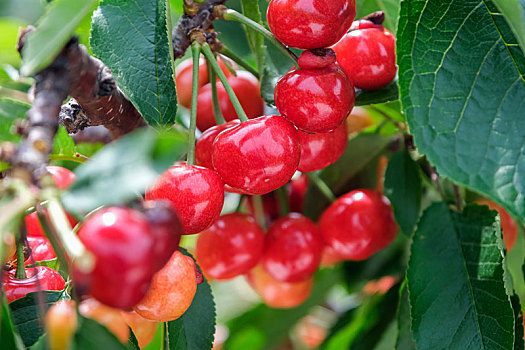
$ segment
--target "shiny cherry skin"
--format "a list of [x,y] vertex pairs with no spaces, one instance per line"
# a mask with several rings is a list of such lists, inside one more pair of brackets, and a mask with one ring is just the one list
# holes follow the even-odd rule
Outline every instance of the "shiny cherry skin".
[[155,242],[154,247],[154,253],[153,268],[155,272],[161,269],[169,260],[174,252],[179,248],[182,232],[182,225],[170,201],[166,200],[158,200],[154,201],[146,201],[143,203],[144,213],[151,227]]
[[[175,70],[175,79],[177,91],[177,97],[179,104],[189,109],[191,105],[193,66],[192,59],[190,58],[180,63]],[[199,61],[199,81],[198,85],[199,89],[209,82],[209,76],[206,61],[202,55]],[[218,62],[222,70],[228,78],[232,74],[225,64],[222,56],[218,56]]]
[[210,169],[214,169],[212,161],[213,144],[217,135],[221,132],[227,129],[234,127],[240,123],[238,119],[235,119],[224,124],[213,126],[203,132],[196,144],[195,151],[195,156],[197,165],[203,166]]
[[304,281],[296,283],[290,283],[278,281],[268,274],[262,266],[258,265],[246,275],[247,280],[253,288],[259,295],[266,305],[275,308],[287,309],[296,307],[303,303],[309,296],[313,287],[313,277]]
[[258,263],[262,255],[264,248],[264,232],[258,225],[253,217],[244,214],[236,213],[220,216],[217,220],[210,228],[200,233],[196,247],[196,259],[206,275],[214,279],[230,279],[242,274],[246,273]]
[[[26,228],[27,233],[29,237],[47,237],[38,218],[38,213],[34,212],[24,217],[24,221]],[[71,227],[75,227],[78,222],[71,214],[66,212],[66,215]],[[44,212],[47,219],[48,224],[51,225],[49,216],[44,208]]]
[[492,210],[497,210],[500,216],[500,223],[502,231],[504,241],[507,251],[510,251],[513,247],[516,241],[517,237],[517,225],[513,218],[510,216],[506,210],[494,202],[490,200],[486,199],[481,199],[476,202],[481,205],[486,205]]
[[346,123],[343,123],[334,130],[327,133],[320,133],[312,134],[303,132],[299,130],[298,133],[301,146],[301,158],[297,169],[302,172],[309,172],[322,169],[336,162],[343,154],[347,146],[348,138]]
[[212,160],[214,167],[226,184],[247,194],[258,195],[268,193],[281,187],[287,183],[296,171],[300,156],[300,149],[297,132],[293,125],[280,116],[264,116],[244,122],[239,125],[224,131],[217,136],[214,143]]
[[134,310],[130,312],[122,312],[122,316],[127,324],[132,330],[136,338],[141,349],[148,345],[154,338],[157,327],[157,322],[152,321],[144,318],[136,313]]
[[274,94],[276,106],[280,113],[302,131],[313,133],[325,133],[336,129],[346,118],[354,106],[355,100],[355,94],[354,87],[340,67],[336,63],[327,67],[318,69],[307,69],[303,68],[291,71],[284,75],[277,83]]
[[[227,79],[232,88],[248,118],[253,118],[261,116],[264,111],[264,102],[261,96],[259,82],[252,74],[246,71],[237,71],[237,76],[231,76]],[[211,83],[205,85],[199,92],[198,97],[197,120],[197,127],[202,131],[206,130],[216,124],[213,108]],[[217,91],[219,104],[222,114],[226,121],[230,121],[238,118],[237,114],[230,99],[225,90],[221,82],[217,82]]]
[[43,291],[59,291],[63,290],[65,286],[65,282],[61,275],[56,271],[50,268],[42,266],[38,266],[33,268],[26,268],[26,279],[19,279],[15,278],[16,269],[13,269],[4,274],[4,278],[2,282],[3,287],[8,303],[23,297],[32,292]]
[[52,176],[58,188],[64,190],[70,187],[75,180],[76,176],[73,172],[68,169],[58,166],[47,166],[46,169]]
[[311,49],[327,47],[337,42],[346,32],[351,26],[356,14],[355,0],[272,0],[269,5],[267,12],[267,19],[270,29],[277,39],[285,45],[302,49]]
[[323,247],[322,237],[319,229],[314,222],[300,214],[296,213],[292,213],[274,222],[269,228],[266,236],[264,253],[261,261],[264,268],[273,278],[282,282],[288,282],[293,283],[303,281],[309,279],[315,272],[319,266],[321,259]]
[[376,191],[367,189],[353,190],[337,199],[322,215],[320,219],[320,227],[325,243],[331,247],[336,254],[345,259],[352,260],[364,260],[388,246],[395,238],[398,232],[398,227],[394,219],[393,213],[388,199]]
[[144,318],[158,322],[166,322],[174,320],[180,317],[189,307],[195,295],[197,286],[195,270],[195,265],[191,257],[185,256],[177,250],[172,256],[164,268],[157,272],[154,276],[149,290],[146,296],[134,307],[134,311]]
[[80,314],[84,317],[92,319],[104,326],[112,333],[113,333],[120,342],[127,343],[130,335],[128,326],[120,310],[105,305],[92,298],[89,298],[82,301],[79,305],[78,309]]
[[214,171],[204,167],[180,163],[171,167],[165,172],[160,177],[151,188],[147,191],[145,196],[147,200],[167,199],[172,203],[182,224],[184,235],[195,234],[200,232],[209,227],[219,216],[223,206],[224,198],[224,185],[218,174]]
[[397,72],[395,50],[395,37],[391,32],[381,26],[376,26],[371,28],[354,30],[345,35],[339,42],[332,47],[337,55],[337,61],[345,71],[348,77],[353,83],[355,87],[367,90],[373,90],[383,88],[393,81]]
[[145,295],[154,272],[152,265],[155,241],[152,232],[151,226],[143,214],[133,209],[117,207],[107,207],[88,217],[79,229],[78,236],[87,249],[94,255],[95,261],[93,270],[87,273],[81,272],[77,267],[73,265],[73,275],[76,287],[80,294],[90,294],[96,299],[106,305],[114,308],[129,309],[140,301]]
[[301,175],[301,176],[292,180],[287,186],[287,190],[289,205],[290,212],[299,212],[299,213],[303,211],[304,201],[308,187],[309,179],[306,175]]
[[35,263],[35,262],[55,259],[56,255],[54,251],[50,242],[46,238],[40,237],[27,237],[28,244],[31,249],[31,255],[25,260],[25,265],[30,265]]

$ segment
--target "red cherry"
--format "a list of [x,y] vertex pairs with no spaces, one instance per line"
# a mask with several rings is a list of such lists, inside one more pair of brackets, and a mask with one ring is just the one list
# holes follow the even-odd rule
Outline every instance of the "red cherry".
[[236,119],[223,124],[214,126],[208,129],[203,133],[199,139],[196,144],[195,151],[195,156],[197,165],[200,165],[213,170],[212,158],[213,146],[216,136],[223,131],[239,124],[240,123],[238,119]]
[[[44,237],[46,236],[39,219],[38,220],[38,215],[35,211],[25,217],[24,220],[26,228],[27,233],[29,237]],[[71,214],[66,212],[66,215],[71,226],[71,227],[75,227],[78,222]],[[50,219],[46,209],[44,211],[47,221],[51,226]]]
[[395,36],[389,31],[381,27],[374,27],[374,28],[354,30],[345,35],[339,42],[332,47],[337,55],[337,61],[344,70],[349,78],[357,88],[369,90],[379,89],[388,85],[395,77],[397,69],[396,65],[395,48]]
[[264,232],[257,224],[253,217],[238,213],[233,213],[219,217],[215,223],[209,228],[200,234],[196,246],[196,257],[199,264],[207,276],[216,279],[229,279],[246,273],[257,264],[263,252],[264,246]]
[[76,176],[73,172],[65,168],[57,166],[47,166],[46,169],[52,176],[56,185],[60,189],[64,190],[70,187],[75,180]]
[[323,267],[329,267],[334,266],[340,262],[344,260],[344,259],[337,254],[334,250],[334,249],[329,246],[325,246],[323,252],[321,261],[320,266]]
[[335,201],[322,215],[320,221],[320,227],[325,243],[331,247],[336,254],[343,258],[350,260],[364,260],[389,245],[397,235],[398,228],[395,222],[391,206],[387,198],[373,190],[363,189],[349,192]]
[[346,32],[350,27],[355,17],[356,13],[355,0],[272,0],[269,5],[267,13],[267,19],[270,29],[279,41],[288,46],[304,49],[311,49],[327,47],[337,42]]
[[311,277],[315,272],[320,264],[323,247],[322,237],[319,228],[309,219],[298,213],[292,213],[272,223],[268,230],[265,241],[265,248],[262,260],[263,267],[271,276],[280,281],[285,282],[298,282],[303,281]]
[[152,266],[154,247],[154,241],[151,226],[143,214],[133,209],[116,207],[110,207],[99,211],[87,218],[79,230],[78,237],[95,258],[95,265],[92,271],[88,273],[83,273],[73,266],[73,274],[76,288],[82,293],[87,292],[105,305],[116,308],[128,309],[135,305],[145,296],[154,272]]
[[25,261],[25,265],[30,265],[35,263],[35,262],[55,259],[56,255],[54,251],[50,242],[46,238],[40,237],[27,237],[28,244],[31,249],[31,255]]
[[[240,102],[248,118],[254,118],[262,115],[264,111],[264,102],[261,96],[259,84],[258,80],[250,73],[246,71],[237,71],[237,76],[232,76],[227,79]],[[197,120],[197,127],[202,131],[206,130],[212,126],[216,125],[215,114],[214,116],[211,88],[211,84],[206,84],[199,92],[198,97]],[[237,114],[222,84],[223,83],[217,82],[217,90],[219,105],[224,118],[228,121],[238,118]]]
[[[193,69],[193,62],[191,58],[183,61],[176,67],[175,74],[176,78],[175,79],[177,90],[177,96],[179,103],[186,108],[190,108],[191,104]],[[199,81],[198,85],[199,89],[209,82],[209,76],[206,61],[202,56],[199,61]],[[231,73],[223,61],[223,59],[220,55],[218,58],[218,62],[226,76],[230,76]]]
[[337,161],[345,151],[348,140],[348,134],[345,122],[332,131],[327,133],[320,133],[312,134],[298,131],[299,138],[301,146],[301,158],[297,169],[302,172],[309,172],[322,169]]
[[303,52],[298,59],[298,63],[300,68],[305,69],[313,69],[324,68],[336,63],[336,56],[335,52],[331,49],[315,49],[313,50],[308,50]]
[[309,180],[307,176],[303,175],[297,178],[292,180],[289,184],[287,188],[287,193],[288,193],[290,212],[303,212],[304,201],[306,194],[308,186]]
[[183,234],[185,235],[198,233],[209,227],[219,216],[223,206],[224,198],[224,186],[222,181],[215,171],[200,166],[183,164],[178,164],[173,166],[161,175],[155,183],[146,193],[146,200],[168,199],[174,207],[183,226]]
[[282,77],[277,84],[274,93],[276,106],[281,114],[301,130],[312,133],[325,133],[335,129],[343,122],[353,108],[355,101],[355,92],[352,84],[338,65],[334,64],[328,67],[317,69],[306,69],[292,70]]
[[182,232],[182,225],[170,201],[166,200],[157,200],[155,201],[147,201],[143,203],[145,209],[144,213],[151,226],[155,243],[154,248],[154,253],[153,267],[154,271],[158,271],[167,263],[174,252],[178,250]]
[[8,303],[10,303],[15,300],[23,297],[30,292],[45,291],[60,291],[64,289],[65,285],[65,281],[59,273],[50,268],[42,266],[31,268],[26,268],[27,279],[16,279],[15,277],[16,269],[10,270],[4,277],[2,284]]
[[517,238],[517,227],[516,223],[506,210],[494,202],[490,200],[486,199],[481,199],[476,202],[481,205],[486,205],[492,210],[497,210],[500,216],[500,223],[502,231],[504,241],[507,251],[511,250],[515,243]]
[[239,125],[224,131],[216,137],[213,149],[213,165],[225,183],[232,187],[243,191],[248,194],[265,194],[277,189],[287,183],[296,171],[300,155],[300,148],[298,142],[297,132],[293,125],[280,116],[265,116],[244,122]]

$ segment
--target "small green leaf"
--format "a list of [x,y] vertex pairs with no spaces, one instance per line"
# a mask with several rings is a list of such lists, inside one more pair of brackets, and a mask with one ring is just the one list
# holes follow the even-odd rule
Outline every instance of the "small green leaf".
[[30,105],[10,99],[2,98],[0,101],[0,140],[4,141],[8,141],[17,142],[21,139],[21,136],[12,132],[13,126],[13,122],[17,119],[25,119],[25,116],[30,107]]
[[[260,74],[264,75],[265,57],[266,48],[264,44],[264,37],[253,29],[244,26],[249,45],[257,63],[258,70]],[[262,18],[258,0],[242,0],[241,3],[242,9],[242,13],[249,18],[262,25]]]
[[394,33],[396,32],[397,20],[398,17],[400,0],[356,0],[356,8],[357,10],[356,19],[359,19],[367,15],[377,11],[383,11],[385,14],[385,20],[383,24],[385,27]]
[[87,162],[79,166],[75,171],[77,178],[73,185],[63,196],[63,202],[70,212],[79,214],[86,213],[102,205],[109,205],[122,204],[135,198],[154,182],[158,175],[168,168],[184,154],[187,146],[187,135],[176,131],[163,132],[159,133],[151,129],[140,129],[108,145],[98,152]]
[[394,81],[387,86],[381,89],[375,90],[362,90],[358,89],[356,92],[356,97],[355,106],[364,106],[368,105],[384,103],[396,101],[399,99],[399,92],[397,82],[398,81]]
[[19,335],[16,331],[12,320],[10,311],[4,293],[2,293],[1,298],[1,308],[0,331],[1,341],[0,343],[1,347],[6,349],[21,350],[25,349],[23,342]]
[[102,345],[104,350],[127,350],[126,346],[121,343],[109,330],[95,321],[78,315],[78,327],[74,337],[73,345],[75,350],[100,350]]
[[408,289],[405,281],[400,290],[400,296],[397,313],[398,334],[395,349],[411,350],[415,350],[416,346],[411,329],[410,305],[409,302]]
[[177,96],[174,82],[166,15],[166,0],[127,1],[117,0],[104,0],[93,15],[91,44],[94,54],[104,62],[111,70],[119,87],[133,103],[143,117],[153,126],[174,124],[177,107]]
[[48,308],[53,304],[63,297],[64,293],[61,291],[44,291],[38,292],[29,293],[24,297],[16,300],[9,304],[11,311],[11,315],[13,322],[25,345],[28,347],[34,344],[44,332],[43,325],[43,318]]
[[57,154],[61,155],[74,156],[76,152],[74,140],[69,135],[66,130],[63,126],[59,126],[59,128],[55,136],[53,143],[53,149],[52,154]]
[[393,155],[389,162],[385,173],[384,192],[391,202],[396,220],[405,235],[411,236],[420,215],[422,194],[422,182],[418,166],[412,159],[409,153],[404,151],[400,151]]
[[512,349],[514,344],[514,314],[509,297],[506,293],[503,278],[503,245],[499,223],[496,219],[497,212],[481,206],[468,206],[462,214],[450,211],[445,203],[436,203],[426,210],[418,225],[418,229],[414,235],[407,274],[413,333],[418,349],[441,349],[445,348],[464,349]]
[[35,31],[29,34],[24,45],[22,56],[23,62],[21,69],[21,73],[26,76],[34,75],[39,71],[46,67],[51,63],[71,37],[79,24],[86,15],[91,11],[93,6],[97,0],[56,0],[47,6],[44,16],[40,19]]

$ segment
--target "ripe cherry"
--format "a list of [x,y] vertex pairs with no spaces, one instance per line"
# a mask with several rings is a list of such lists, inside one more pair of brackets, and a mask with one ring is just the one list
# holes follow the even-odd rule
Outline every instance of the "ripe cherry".
[[76,176],[73,172],[65,168],[58,166],[47,166],[46,169],[52,176],[56,185],[60,189],[64,190],[70,187],[75,180]]
[[264,268],[273,278],[282,282],[299,282],[309,279],[315,272],[320,264],[323,247],[322,237],[319,228],[309,219],[298,213],[292,213],[274,222],[269,228],[266,236],[264,253],[261,261]]
[[180,317],[190,306],[196,292],[197,287],[195,269],[195,265],[192,259],[176,251],[165,266],[154,275],[148,294],[133,308],[138,314],[147,319],[159,322],[166,322],[174,320]]
[[280,116],[263,116],[243,123],[230,129],[224,131],[216,137],[214,145],[212,158],[214,167],[226,184],[247,194],[265,194],[281,187],[288,182],[296,171],[300,155],[297,132],[293,125]]
[[268,274],[261,265],[258,265],[247,274],[247,280],[259,295],[266,305],[275,308],[292,308],[300,305],[307,299],[311,292],[313,285],[313,277],[304,281],[296,283],[290,283],[278,281]]
[[325,243],[331,247],[336,254],[345,259],[352,260],[364,260],[389,245],[397,235],[398,228],[395,222],[391,206],[387,198],[373,190],[363,189],[349,192],[336,200],[322,215],[320,221],[320,227]]
[[27,237],[28,244],[31,249],[31,254],[25,261],[25,265],[30,265],[35,263],[35,262],[55,259],[56,255],[54,251],[50,242],[46,239],[42,237]]
[[257,224],[254,218],[250,216],[238,213],[233,213],[219,217],[211,227],[200,233],[196,247],[196,259],[206,275],[214,279],[229,279],[246,273],[256,265],[262,255],[264,248],[264,232]]
[[476,202],[481,205],[486,205],[492,210],[497,210],[500,216],[500,222],[504,241],[507,251],[511,250],[515,243],[517,238],[517,227],[516,223],[506,210],[494,202],[487,199],[481,199]]
[[302,172],[309,172],[322,169],[337,161],[345,151],[348,140],[348,135],[345,122],[332,131],[327,133],[320,133],[312,134],[298,131],[299,138],[301,146],[301,158],[297,169]]
[[224,124],[218,125],[211,127],[204,132],[202,134],[196,144],[195,151],[195,156],[197,165],[203,166],[210,169],[214,169],[212,161],[213,145],[216,137],[219,133],[223,131],[239,124],[240,123],[238,119],[235,119]]
[[326,338],[328,332],[328,328],[326,322],[319,318],[312,315],[308,315],[301,319],[298,323],[295,329],[295,332],[300,341],[309,349],[314,349],[319,347],[323,342]]
[[288,46],[304,49],[311,49],[327,47],[337,42],[346,32],[350,27],[355,17],[356,13],[355,0],[272,0],[269,5],[267,13],[267,19],[270,29],[279,41]]
[[[192,58],[183,61],[176,67],[175,74],[176,78],[175,79],[177,91],[177,96],[179,103],[186,108],[190,108],[191,103],[193,68]],[[198,85],[199,89],[209,82],[209,76],[206,61],[202,56],[199,61],[199,81]],[[227,67],[222,56],[218,56],[218,62],[222,70],[226,76],[230,76],[231,72]]]
[[349,78],[357,88],[369,90],[379,89],[386,86],[394,79],[396,74],[395,39],[394,35],[389,31],[381,26],[375,26],[370,28],[360,29],[364,26],[359,25],[359,29],[351,31],[344,36],[339,42],[332,47],[337,55],[337,61],[345,71]]
[[88,293],[101,302],[110,307],[128,309],[136,304],[143,298],[147,291],[154,271],[152,266],[154,247],[154,239],[151,226],[143,214],[133,209],[116,207],[110,207],[99,211],[86,219],[78,233],[78,237],[95,258],[95,265],[92,271],[88,273],[83,273],[74,265],[73,274],[76,288],[80,294]]
[[175,210],[168,200],[158,200],[154,201],[146,201],[143,203],[144,213],[151,226],[154,239],[154,253],[153,268],[155,272],[161,269],[167,263],[174,252],[178,250],[182,232],[182,225],[175,212]]
[[56,271],[50,268],[42,266],[38,266],[33,268],[26,268],[26,274],[27,278],[23,279],[19,279],[15,278],[16,269],[13,269],[6,273],[2,282],[3,287],[8,303],[23,297],[32,292],[43,291],[59,291],[63,290],[65,286],[65,282],[61,275]]
[[343,122],[353,108],[355,101],[355,94],[354,87],[340,67],[336,63],[323,68],[313,69],[303,68],[291,71],[284,75],[277,83],[274,94],[276,106],[281,114],[301,130],[310,133],[325,133],[335,129]]
[[125,321],[132,330],[136,338],[141,349],[148,345],[154,338],[157,327],[157,322],[152,321],[144,318],[136,313],[134,310],[130,312],[122,312],[122,315]]
[[51,306],[47,312],[45,318],[45,326],[48,342],[51,349],[62,350],[70,349],[71,342],[78,325],[77,314],[75,304],[75,302],[71,300],[62,299]]
[[[27,233],[29,237],[47,237],[40,222],[37,212],[33,212],[25,217],[24,221],[26,228]],[[75,227],[78,222],[75,217],[70,214],[66,212],[66,215],[71,227]],[[46,209],[44,209],[44,214],[47,218],[47,222],[51,225],[51,221],[48,214]]]
[[[258,80],[250,73],[246,71],[237,71],[237,76],[232,76],[227,79],[232,88],[248,118],[253,118],[261,116],[264,111],[264,102],[261,96],[259,84]],[[213,109],[211,83],[202,87],[198,95],[197,122],[197,126],[201,132],[217,124],[216,123],[215,115]],[[217,82],[217,92],[220,109],[222,114],[226,121],[230,121],[238,117],[233,105],[222,84],[223,83]]]
[[120,342],[127,343],[130,335],[129,329],[120,310],[109,307],[92,298],[89,298],[82,301],[79,305],[78,309],[80,314],[84,317],[92,319],[104,326],[112,333],[113,333]]
[[163,173],[151,188],[147,191],[145,196],[147,200],[167,199],[172,203],[182,224],[183,232],[185,235],[198,233],[209,227],[219,216],[223,206],[224,198],[224,185],[218,174],[214,171],[204,167],[180,163],[173,166]]

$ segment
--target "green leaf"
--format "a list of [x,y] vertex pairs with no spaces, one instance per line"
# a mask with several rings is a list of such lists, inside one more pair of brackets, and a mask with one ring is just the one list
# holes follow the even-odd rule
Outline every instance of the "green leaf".
[[525,53],[525,1],[521,0],[493,0],[494,3],[499,10],[500,14],[494,14],[497,16],[503,15],[505,19],[510,27],[520,46],[523,52]]
[[525,58],[511,30],[491,0],[454,1],[404,0],[401,7],[397,45],[400,93],[403,107],[417,147],[437,169],[438,173],[485,195],[504,207],[510,214],[525,221],[525,190],[523,172],[525,168],[525,149],[521,146],[525,137],[525,103],[525,87],[523,74],[525,70]]
[[0,101],[0,140],[4,141],[8,141],[17,142],[21,139],[20,135],[12,133],[13,123],[16,119],[25,119],[25,116],[30,107],[28,104],[13,100],[12,99],[2,98]]
[[503,278],[503,245],[499,223],[496,219],[497,212],[481,206],[468,206],[462,214],[451,211],[444,203],[436,203],[426,210],[418,225],[418,229],[414,235],[407,275],[413,334],[418,348],[423,349],[512,349],[514,342],[514,315],[509,298],[506,293]]
[[104,62],[111,70],[119,87],[133,103],[143,117],[153,126],[170,124],[174,124],[177,107],[177,102],[170,50],[170,43],[168,38],[165,0],[124,1],[120,0],[105,0],[93,14],[91,45],[94,54]]
[[168,168],[185,153],[187,145],[187,135],[174,130],[158,133],[151,129],[141,129],[123,137],[100,150],[88,161],[75,169],[76,180],[72,186],[63,196],[63,202],[70,212],[79,214],[86,213],[100,206],[122,204],[137,197],[138,193],[143,193],[147,186],[151,185],[162,172]]
[[37,292],[29,293],[24,297],[16,300],[9,304],[11,312],[11,317],[14,325],[21,337],[26,347],[28,347],[34,344],[44,332],[43,325],[43,318],[47,309],[65,294],[61,291],[43,291],[41,292]]
[[[260,340],[265,339],[264,347],[254,347],[254,349],[261,348],[268,349],[277,344],[286,336],[293,326],[315,306],[323,302],[328,292],[340,279],[340,274],[338,270],[321,270],[316,273],[314,286],[310,297],[302,304],[296,308],[288,309],[274,309],[262,304],[243,314],[231,320],[227,324],[230,332],[230,336],[224,345],[224,349],[229,349],[231,344],[246,344],[248,335],[251,334],[258,338],[254,341],[256,346],[260,346]],[[243,349],[241,346],[234,349]]]
[[1,299],[0,330],[1,347],[6,349],[21,350],[25,349],[24,345],[20,337],[16,331],[13,323],[11,317],[10,311],[4,294],[2,293]]
[[35,31],[29,34],[23,48],[21,73],[26,76],[33,75],[50,64],[69,40],[77,27],[85,16],[91,11],[93,6],[97,0],[56,0],[46,7],[46,11],[42,18],[40,19]]
[[512,306],[514,311],[515,323],[515,337],[514,350],[520,350],[525,348],[524,335],[524,320],[519,298],[516,294],[511,297]]
[[394,33],[396,32],[397,19],[398,17],[400,0],[356,0],[356,8],[357,10],[356,19],[359,19],[371,13],[378,11],[383,11],[385,14],[385,20],[383,24],[385,27]]
[[410,308],[408,290],[405,280],[400,290],[400,297],[397,312],[397,318],[398,332],[396,344],[395,349],[412,350],[416,350],[416,345],[412,335],[411,326]]
[[363,106],[391,102],[395,101],[399,99],[399,94],[397,81],[394,81],[385,87],[377,90],[364,90],[356,89],[356,95],[355,106]]
[[390,158],[385,174],[384,192],[390,201],[392,205],[396,221],[405,235],[411,236],[420,215],[422,194],[422,182],[418,166],[412,159],[409,153],[404,151],[399,151]]
[[100,350],[102,345],[104,350],[127,350],[126,346],[121,343],[109,330],[95,321],[78,315],[78,326],[77,331],[74,336],[73,346],[75,350]]
[[[264,44],[264,37],[253,29],[243,26],[244,27],[250,48],[255,58],[257,64],[258,70],[260,74],[264,74],[265,60],[265,56],[266,48]],[[262,18],[258,0],[241,0],[242,12],[245,16],[249,18],[262,25]]]
[[[29,349],[32,350],[48,350],[49,348],[47,336],[47,334],[43,334],[39,339],[39,340],[32,345]],[[49,349],[52,350],[54,349]]]
[[[210,286],[205,279],[202,283],[197,286],[197,291],[191,305],[185,313],[179,318],[173,321],[168,322],[167,329],[170,350],[201,350],[212,349],[215,330],[215,304]],[[182,251],[185,255],[192,256],[186,251]]]
[[66,155],[70,156],[74,156],[76,153],[75,144],[73,138],[69,135],[64,127],[60,125],[58,130],[53,141],[53,149],[52,154]]
[[[349,181],[357,175],[361,171],[375,158],[382,152],[389,142],[390,138],[377,134],[360,134],[350,139],[345,151],[338,161],[326,168],[320,171],[319,175],[332,190],[338,195],[344,193],[348,188]],[[304,212],[306,216],[316,220],[322,211],[328,204],[328,202],[319,191],[315,185],[309,184],[305,199]],[[375,173],[373,175],[375,180]]]

